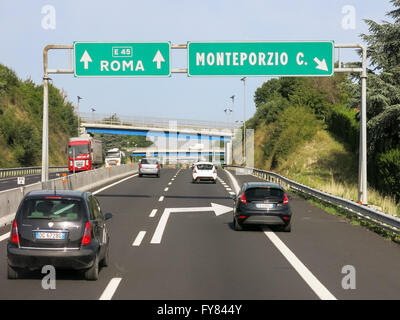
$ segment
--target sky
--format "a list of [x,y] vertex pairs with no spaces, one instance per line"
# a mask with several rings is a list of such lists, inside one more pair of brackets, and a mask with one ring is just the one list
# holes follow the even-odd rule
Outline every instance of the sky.
[[[368,28],[363,19],[371,19],[380,22],[388,18],[384,15],[393,8],[388,0],[219,0],[154,0],[150,1],[122,0],[107,1],[103,0],[0,0],[0,62],[14,70],[20,79],[30,78],[39,85],[43,76],[43,48],[50,44],[71,44],[75,41],[132,42],[169,41],[173,44],[185,44],[189,41],[225,41],[332,40],[336,43],[362,43],[360,33],[368,33]],[[52,83],[67,93],[69,101],[76,105],[78,95],[84,99],[80,101],[80,111],[87,112],[94,108],[96,113],[181,119],[228,121],[243,120],[245,107],[247,119],[255,113],[254,92],[270,77],[247,77],[245,91],[240,77],[189,77],[185,74],[172,74],[170,78],[78,78],[71,74],[52,74]],[[62,51],[51,51],[49,58],[49,68],[68,68],[68,56]],[[187,68],[186,50],[171,50],[171,68]],[[358,56],[353,49],[343,49],[341,54],[343,62],[360,61]],[[230,116],[223,111],[228,107],[234,110]],[[46,6],[51,6],[54,14],[50,17]],[[230,98],[235,95],[234,106]]]

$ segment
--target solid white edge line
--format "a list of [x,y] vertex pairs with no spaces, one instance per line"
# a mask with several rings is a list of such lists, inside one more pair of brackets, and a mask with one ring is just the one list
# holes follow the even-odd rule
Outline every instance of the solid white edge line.
[[94,195],[107,189],[120,183],[137,176],[139,174],[135,174],[133,175],[118,181],[114,183],[100,189],[93,192],[91,193]]
[[154,217],[156,215],[157,211],[157,209],[153,209],[150,214],[149,217]]
[[303,279],[314,292],[321,300],[338,300],[329,291],[311,272],[296,256],[282,241],[275,233],[271,231],[267,228],[263,228],[264,233],[275,246]]
[[[275,246],[309,286],[317,295],[320,299],[325,300],[337,300],[336,297],[331,294],[326,287],[324,287],[320,281],[316,278],[294,254],[282,241],[277,235],[268,228],[263,228],[264,233],[268,238]],[[236,179],[228,170],[224,169],[230,178],[237,195],[239,193],[240,189],[239,185]]]
[[141,243],[146,233],[146,231],[140,231],[136,237],[132,245],[133,246],[140,246]]
[[7,232],[7,233],[0,236],[0,242],[9,238],[10,234],[10,232]]
[[99,299],[100,300],[111,300],[114,294],[117,289],[122,278],[112,278],[103,292]]

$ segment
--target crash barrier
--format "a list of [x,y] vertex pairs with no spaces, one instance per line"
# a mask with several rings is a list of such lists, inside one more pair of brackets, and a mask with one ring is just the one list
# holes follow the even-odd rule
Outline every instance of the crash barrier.
[[234,168],[238,170],[237,174],[247,174],[256,176],[269,182],[277,183],[288,189],[292,189],[341,208],[361,218],[369,220],[379,225],[384,228],[394,232],[400,234],[400,218],[381,212],[362,204],[327,193],[310,187],[297,182],[273,172],[271,172],[254,168],[229,165],[224,168]]
[[[0,169],[0,179],[9,177],[28,176],[28,175],[41,174],[41,171],[42,167],[23,167],[19,168],[14,168]],[[65,172],[68,171],[68,166],[51,166],[53,167],[49,167],[49,173]]]
[[0,226],[1,226],[11,223],[14,217],[20,203],[24,196],[29,192],[35,190],[48,189],[57,191],[58,190],[74,190],[87,191],[96,188],[100,186],[136,173],[139,170],[137,164],[127,164],[108,168],[101,168],[69,175],[50,180],[46,182],[40,182],[3,191],[0,191]]

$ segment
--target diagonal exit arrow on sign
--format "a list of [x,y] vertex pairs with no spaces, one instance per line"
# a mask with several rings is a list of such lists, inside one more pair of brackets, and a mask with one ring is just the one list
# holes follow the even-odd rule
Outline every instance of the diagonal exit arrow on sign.
[[150,243],[157,244],[161,243],[162,236],[168,220],[171,213],[175,213],[198,212],[207,212],[214,211],[215,215],[218,216],[229,212],[233,210],[232,207],[211,203],[211,207],[198,207],[176,208],[166,208],[163,213],[160,219],[156,229],[154,233]]

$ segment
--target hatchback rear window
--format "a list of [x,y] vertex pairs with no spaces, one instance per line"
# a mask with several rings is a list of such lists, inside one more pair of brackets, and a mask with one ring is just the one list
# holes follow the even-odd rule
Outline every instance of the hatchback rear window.
[[157,160],[155,159],[141,159],[141,164],[157,164]]
[[278,198],[279,199],[283,199],[284,195],[284,193],[281,189],[275,188],[263,188],[258,187],[256,188],[251,188],[247,190],[246,190],[245,194],[248,201],[259,201],[269,199],[274,199]]
[[82,201],[77,199],[51,199],[41,198],[39,199],[28,199],[24,201],[22,209],[22,214],[23,220],[44,219],[50,220],[65,221],[73,221],[80,220],[82,216]]
[[200,170],[211,170],[213,169],[213,165],[209,164],[199,164],[198,166],[197,164],[197,169]]

